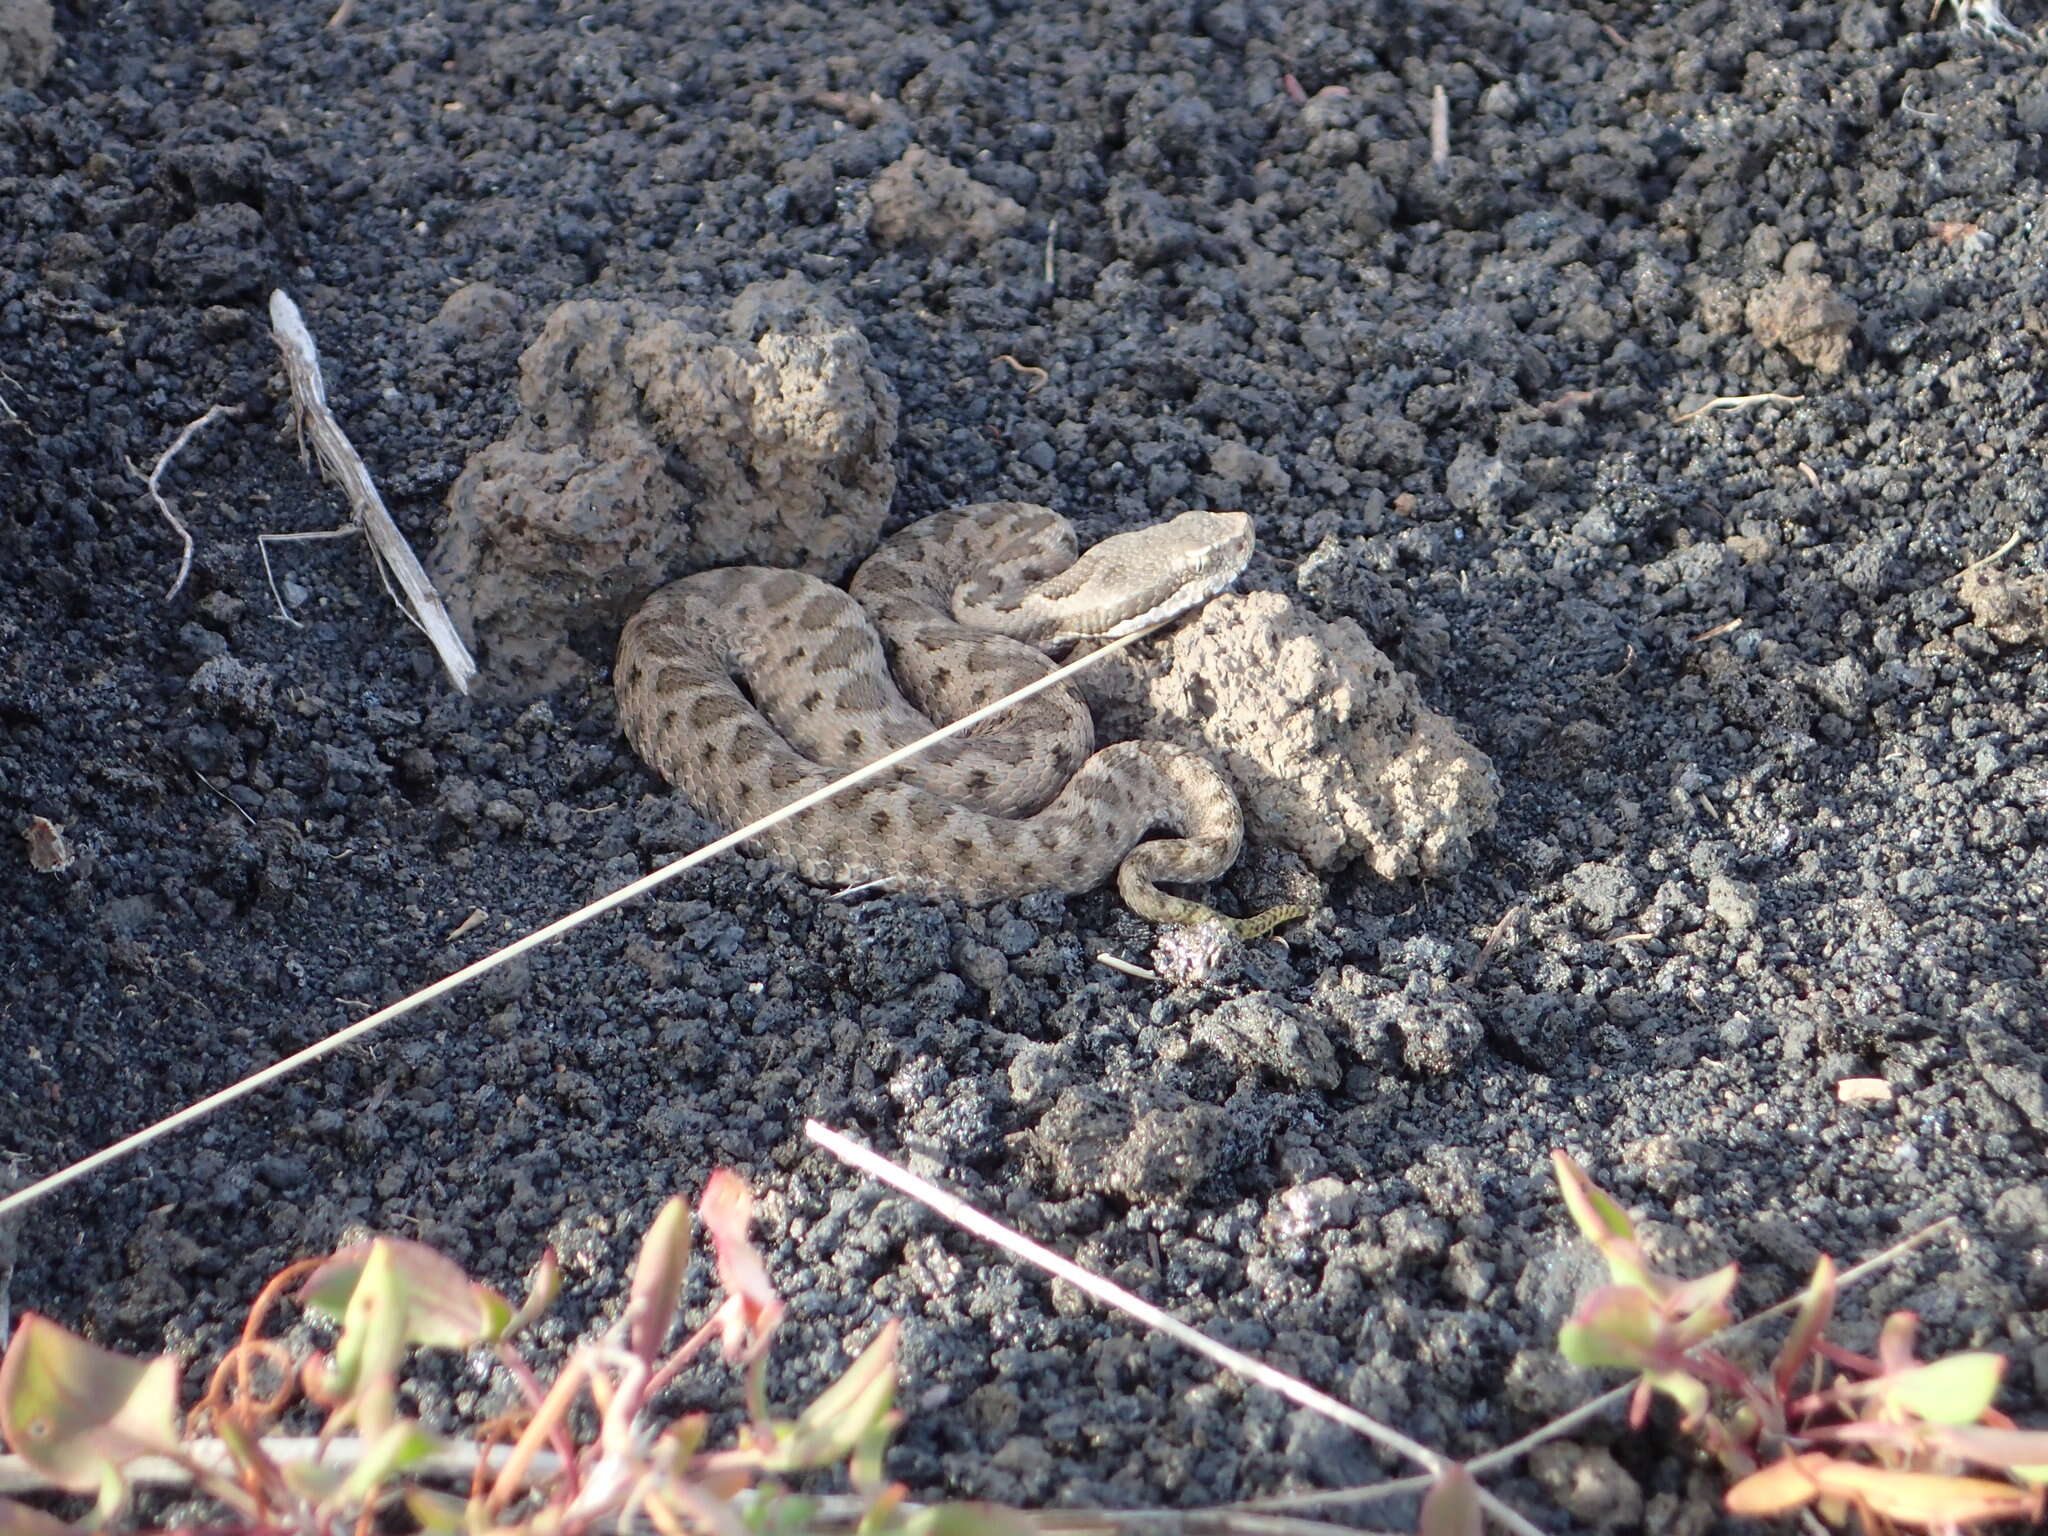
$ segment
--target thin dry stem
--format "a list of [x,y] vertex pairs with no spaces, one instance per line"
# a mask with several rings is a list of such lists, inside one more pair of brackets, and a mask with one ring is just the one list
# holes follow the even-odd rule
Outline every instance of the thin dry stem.
[[258,533],[257,540],[268,587],[280,618],[294,627],[303,627],[301,622],[291,612],[277,583],[267,545],[272,542],[307,542],[356,536],[359,531],[354,524],[335,529],[290,533]]
[[1479,954],[1461,979],[1461,985],[1469,985],[1484,973],[1511,933],[1527,915],[1528,904],[1518,902],[1507,910],[1492,928]]
[[190,771],[192,775],[201,785],[219,798],[253,827],[258,825],[254,817],[230,796],[195,769]]
[[173,511],[161,490],[161,480],[170,463],[198,431],[224,415],[240,415],[240,408],[216,404],[200,417],[186,424],[156,461],[149,474],[144,478],[130,465],[131,470],[144,480],[149,495],[159,511],[181,541],[182,551],[175,578],[163,599],[168,602],[176,597],[188,579],[194,553],[194,541],[187,527]]
[[2022,537],[2021,531],[2016,529],[1997,549],[1964,567],[1951,579],[1959,580],[1971,572],[1998,561],[2018,545]]

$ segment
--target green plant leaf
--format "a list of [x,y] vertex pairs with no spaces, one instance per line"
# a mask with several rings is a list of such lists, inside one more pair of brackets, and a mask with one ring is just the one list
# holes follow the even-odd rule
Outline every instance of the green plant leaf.
[[900,1323],[893,1318],[839,1379],[808,1406],[793,1425],[777,1426],[777,1444],[763,1461],[764,1470],[788,1472],[830,1465],[847,1457],[892,1406],[895,1387],[895,1355],[900,1337]]
[[1993,1403],[2006,1365],[2005,1357],[1992,1352],[1966,1352],[1857,1384],[1857,1396],[1867,1396],[1880,1411],[1904,1412],[1929,1423],[1951,1425],[1974,1424]]
[[710,1236],[718,1278],[727,1294],[717,1313],[727,1360],[758,1359],[785,1310],[751,1237],[752,1195],[742,1178],[728,1169],[716,1169],[709,1178],[698,1205],[698,1214]]
[[762,1490],[761,1494],[739,1506],[740,1516],[746,1528],[757,1536],[800,1536],[810,1529],[819,1501],[813,1497],[780,1490]]
[[1889,1314],[1881,1326],[1876,1355],[1885,1373],[1904,1372],[1917,1364],[1914,1349],[1918,1326],[1917,1314],[1902,1311]]
[[2026,1430],[1979,1424],[1955,1425],[1921,1422],[1857,1421],[1811,1428],[1804,1433],[1830,1444],[1885,1448],[1901,1458],[1940,1455],[2001,1471],[2032,1485],[2048,1484],[2048,1430]]
[[679,1196],[667,1200],[648,1229],[640,1248],[627,1303],[628,1349],[646,1363],[653,1364],[673,1326],[692,1246],[691,1215],[688,1203]]
[[887,1483],[876,1487],[865,1510],[855,1528],[855,1536],[882,1536],[892,1530],[908,1497],[908,1487],[900,1483]]
[[2040,1516],[2042,1493],[1984,1479],[1892,1469],[1839,1460],[1820,1452],[1807,1452],[1763,1469],[1729,1488],[1723,1502],[1730,1513],[1760,1519],[1782,1514],[1818,1499],[1838,1501],[1900,1522],[1936,1530],[1953,1530],[1969,1524]]
[[661,1434],[656,1441],[659,1457],[680,1475],[708,1437],[709,1416],[701,1412],[678,1416]]
[[407,1285],[393,1249],[381,1238],[372,1243],[343,1314],[341,1337],[336,1347],[330,1388],[346,1399],[363,1434],[375,1436],[390,1422],[398,1372],[407,1348]]
[[1601,1252],[1614,1282],[1655,1292],[1660,1288],[1636,1239],[1632,1223],[1618,1204],[1597,1187],[1573,1159],[1561,1151],[1554,1151],[1553,1163],[1563,1197],[1580,1233]]
[[995,1505],[980,1503],[951,1503],[926,1507],[910,1513],[897,1512],[885,1528],[906,1536],[1034,1536],[1036,1527],[1020,1513]]
[[1661,1325],[1654,1300],[1643,1290],[1623,1285],[1607,1285],[1596,1290],[1583,1301],[1574,1317],[1560,1328],[1559,1349],[1568,1361],[1583,1368],[1618,1368],[1641,1371],[1654,1364]]
[[5,1498],[0,1498],[0,1536],[85,1536],[81,1529],[39,1509]]
[[562,1281],[559,1259],[552,1245],[547,1245],[529,1279],[526,1298],[498,1335],[496,1342],[507,1342],[522,1333],[551,1308],[561,1291]]
[[1690,1430],[1701,1422],[1711,1403],[1709,1390],[1703,1382],[1685,1371],[1676,1369],[1661,1369],[1644,1372],[1644,1378],[1656,1390],[1671,1398],[1681,1410],[1684,1427]]
[[2021,1519],[2041,1512],[2041,1492],[1983,1479],[1884,1468],[1823,1458],[1825,1464],[1814,1471],[1823,1494],[1847,1500],[1894,1520],[1941,1530],[1984,1521]]
[[1422,1502],[1417,1528],[1418,1536],[1483,1536],[1483,1520],[1477,1482],[1463,1464],[1452,1464],[1436,1477]]
[[303,1459],[294,1459],[279,1467],[278,1474],[282,1483],[292,1496],[310,1506],[322,1504],[333,1497],[342,1485],[347,1475],[347,1469]]
[[331,1508],[353,1510],[373,1501],[376,1494],[386,1482],[438,1451],[442,1442],[411,1419],[401,1419],[392,1423],[369,1445],[334,1496]]
[[1782,1399],[1792,1396],[1795,1379],[1813,1352],[1814,1346],[1831,1320],[1837,1295],[1837,1268],[1829,1256],[1822,1254],[1802,1295],[1794,1322],[1774,1362],[1773,1379],[1778,1396]]
[[417,1486],[406,1486],[401,1497],[409,1513],[426,1536],[457,1536],[468,1531],[468,1500],[434,1490]]
[[39,1474],[66,1491],[113,1496],[118,1508],[121,1466],[139,1456],[174,1453],[179,1444],[178,1392],[179,1363],[173,1355],[142,1362],[104,1349],[74,1335],[38,1313],[23,1314],[0,1366],[0,1437]]
[[1997,1468],[2033,1486],[2048,1484],[2048,1430],[2009,1429],[1972,1424],[1938,1426],[1928,1431],[1930,1439],[1945,1450],[1979,1465]]
[[1688,1348],[1726,1327],[1732,1318],[1725,1303],[1737,1283],[1740,1266],[1732,1263],[1712,1273],[1670,1287],[1665,1293],[1661,1309],[1665,1317],[1674,1321],[1672,1343],[1679,1348]]
[[848,1472],[849,1482],[856,1492],[870,1492],[884,1488],[887,1483],[884,1467],[887,1448],[901,1422],[901,1415],[894,1412],[885,1412],[872,1422],[851,1453]]
[[[408,1346],[464,1349],[499,1338],[515,1315],[501,1294],[471,1281],[461,1268],[421,1243],[381,1236],[338,1252],[311,1275],[298,1294],[302,1304],[341,1320],[342,1336],[336,1348],[328,1390],[354,1398],[368,1379],[396,1374]],[[370,1425],[372,1434],[384,1426]]]
[[1595,1185],[1577,1162],[1561,1150],[1552,1153],[1554,1171],[1564,1200],[1581,1235],[1597,1246],[1604,1245],[1611,1237],[1634,1242],[1633,1227],[1625,1213],[1615,1202]]
[[[494,1343],[506,1337],[516,1314],[508,1301],[501,1293],[490,1287],[472,1283],[472,1291],[479,1317],[479,1324],[473,1340],[475,1344]],[[446,1347],[467,1348],[469,1344],[457,1343]]]
[[404,1335],[411,1343],[426,1347],[464,1349],[495,1340],[515,1314],[502,1295],[471,1280],[458,1265],[425,1245],[408,1239],[382,1235],[338,1251],[308,1278],[298,1294],[300,1303],[344,1322],[356,1288],[373,1257],[387,1266],[404,1303]]
[[1766,1466],[1735,1483],[1724,1494],[1724,1506],[1729,1513],[1748,1518],[1767,1519],[1801,1508],[1821,1496],[1822,1490],[1817,1478],[1818,1469],[1833,1460],[1824,1453],[1808,1452]]

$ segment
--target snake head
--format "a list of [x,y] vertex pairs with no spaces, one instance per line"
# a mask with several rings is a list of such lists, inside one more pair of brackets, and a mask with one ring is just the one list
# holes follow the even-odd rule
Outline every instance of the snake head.
[[1248,564],[1254,541],[1252,519],[1242,512],[1189,511],[1163,523],[1116,535],[1089,548],[1067,569],[1035,585],[996,619],[968,588],[955,595],[954,610],[957,618],[1020,635],[1048,649],[1085,639],[1110,640],[1138,631],[1192,609],[1229,586]]

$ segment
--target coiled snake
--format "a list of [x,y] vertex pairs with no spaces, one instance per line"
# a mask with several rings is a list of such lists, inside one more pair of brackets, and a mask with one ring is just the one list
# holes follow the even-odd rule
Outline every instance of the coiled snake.
[[[1047,654],[1082,640],[1114,638],[1199,604],[1232,582],[1251,556],[1252,522],[1242,513],[1194,512],[1101,542],[1077,557],[1073,529],[1049,508],[999,501],[929,517],[891,538],[861,566],[845,591],[797,571],[740,566],[694,574],[656,591],[625,626],[614,669],[620,720],[633,749],[706,814],[730,827],[743,824],[1050,671]],[[1204,756],[1162,741],[1126,741],[1093,752],[1093,720],[1078,693],[1063,685],[1012,708],[914,761],[760,835],[755,846],[819,884],[879,882],[982,902],[1044,890],[1080,893],[1116,875],[1120,892],[1137,915],[1158,922],[1221,921],[1249,938],[1303,913],[1287,906],[1239,920],[1159,889],[1158,882],[1203,883],[1226,872],[1241,848],[1243,819],[1231,786]]]

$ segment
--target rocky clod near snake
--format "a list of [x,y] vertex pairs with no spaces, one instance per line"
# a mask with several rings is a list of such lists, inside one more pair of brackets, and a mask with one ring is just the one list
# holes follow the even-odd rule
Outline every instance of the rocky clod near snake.
[[[1234,582],[1252,552],[1251,519],[1240,513],[1195,512],[1107,540],[1078,556],[1072,527],[1047,508],[1002,501],[926,518],[889,540],[863,564],[845,591],[793,570],[735,566],[696,574],[657,590],[626,625],[614,668],[621,723],[634,750],[709,816],[736,828],[1047,673],[1053,654],[1079,641],[1113,639],[1195,606]],[[905,765],[761,834],[754,845],[822,885],[875,881],[982,902],[1040,891],[1085,892],[1115,875],[1123,898],[1141,917],[1162,922],[1222,921],[1249,938],[1302,914],[1287,907],[1236,920],[1158,886],[1212,881],[1232,865],[1242,842],[1243,821],[1232,787],[1206,758],[1181,746],[1139,739],[1093,751],[1093,721],[1077,692],[1055,687]]]

